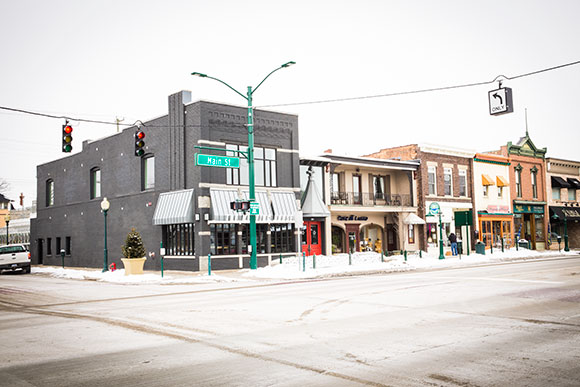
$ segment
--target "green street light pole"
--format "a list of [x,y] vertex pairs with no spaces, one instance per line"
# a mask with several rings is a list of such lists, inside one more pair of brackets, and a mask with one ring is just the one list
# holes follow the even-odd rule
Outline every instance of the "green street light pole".
[[110,204],[106,197],[104,197],[100,205],[104,215],[104,264],[102,272],[104,272],[108,271],[108,259],[107,238],[107,213],[109,209],[110,205]]
[[440,253],[439,260],[444,259],[443,248],[443,236],[442,232],[443,228],[442,223],[441,212],[439,212],[440,233],[439,247]]
[[570,252],[568,240],[567,223],[567,217],[565,213],[564,214],[564,236],[565,246],[564,251],[566,252]]
[[[248,148],[247,153],[249,171],[249,188],[250,202],[255,202],[255,185],[254,162],[254,127],[252,98],[254,92],[258,89],[267,78],[275,72],[283,68],[287,68],[296,62],[290,61],[273,70],[254,88],[248,86],[246,96],[225,82],[217,78],[212,77],[202,73],[194,72],[190,74],[192,75],[204,78],[209,78],[217,81],[223,84],[247,100],[248,105],[247,112]],[[256,215],[251,213],[250,216],[250,242],[251,250],[250,267],[252,270],[257,269],[257,248],[256,244],[257,239],[256,232]]]

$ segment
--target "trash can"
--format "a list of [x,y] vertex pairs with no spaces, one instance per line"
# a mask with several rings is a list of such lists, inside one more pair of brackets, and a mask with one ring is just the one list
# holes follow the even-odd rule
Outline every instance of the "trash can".
[[524,239],[520,239],[518,242],[518,246],[521,248],[529,249],[527,248],[529,248],[528,241]]
[[458,254],[463,254],[462,241],[457,241],[457,246]]
[[485,255],[485,244],[481,242],[477,242],[475,246],[475,250],[477,254],[480,254]]

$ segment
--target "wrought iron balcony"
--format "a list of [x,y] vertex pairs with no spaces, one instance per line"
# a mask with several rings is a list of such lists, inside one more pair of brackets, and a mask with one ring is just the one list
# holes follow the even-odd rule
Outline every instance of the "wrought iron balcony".
[[367,207],[378,206],[412,206],[411,196],[408,194],[380,194],[370,193],[348,192],[331,192],[331,205],[338,205],[361,206]]

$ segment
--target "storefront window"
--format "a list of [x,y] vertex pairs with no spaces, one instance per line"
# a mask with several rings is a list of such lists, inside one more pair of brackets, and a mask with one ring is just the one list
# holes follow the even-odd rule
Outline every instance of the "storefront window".
[[536,214],[534,215],[535,221],[535,238],[536,242],[542,242],[545,240],[544,231],[544,215],[542,214]]
[[408,243],[412,244],[415,243],[414,230],[414,226],[413,224],[409,224],[408,227]]
[[187,223],[181,224],[164,225],[162,231],[163,246],[165,247],[167,255],[174,256],[189,256],[194,255],[194,225],[191,223]]
[[524,239],[525,231],[523,227],[523,214],[514,214],[514,233],[517,239]]
[[274,224],[270,226],[271,236],[271,253],[280,253],[291,252],[295,251],[294,234],[294,224]]

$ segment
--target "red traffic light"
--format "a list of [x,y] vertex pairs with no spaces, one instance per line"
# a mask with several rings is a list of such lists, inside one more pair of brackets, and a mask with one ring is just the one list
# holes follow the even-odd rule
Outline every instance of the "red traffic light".
[[64,131],[67,135],[68,134],[72,133],[73,129],[70,125],[66,125],[64,129]]
[[145,138],[145,133],[143,131],[139,131],[135,133],[135,135],[136,139],[140,140],[144,138]]

